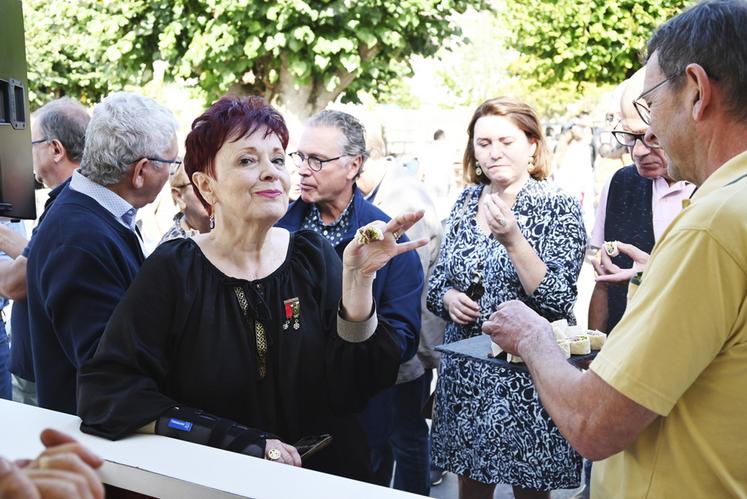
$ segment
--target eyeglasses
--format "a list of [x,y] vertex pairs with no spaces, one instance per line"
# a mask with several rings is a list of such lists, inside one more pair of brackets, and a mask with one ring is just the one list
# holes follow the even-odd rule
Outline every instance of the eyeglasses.
[[164,163],[169,165],[169,173],[173,175],[182,163],[182,160],[176,159],[172,160],[168,160],[157,157],[146,157],[147,161]]
[[645,124],[650,125],[651,111],[646,102],[645,97],[680,75],[682,73],[678,72],[660,82],[644,92],[637,98],[633,101],[633,105],[642,120]]
[[646,134],[644,133],[639,134],[623,131],[616,131],[611,132],[614,137],[619,144],[632,148],[636,145],[636,141],[640,140],[644,145],[650,149],[657,149],[661,147],[658,143],[652,143],[646,139]]
[[31,143],[32,146],[47,142],[49,142],[50,139],[46,137],[36,140],[32,140]]
[[317,172],[321,170],[324,164],[329,162],[334,161],[346,156],[350,156],[348,154],[344,154],[337,157],[332,158],[324,160],[318,158],[314,156],[308,156],[301,152],[293,152],[289,154],[293,159],[295,164],[299,169],[306,161],[310,169]]

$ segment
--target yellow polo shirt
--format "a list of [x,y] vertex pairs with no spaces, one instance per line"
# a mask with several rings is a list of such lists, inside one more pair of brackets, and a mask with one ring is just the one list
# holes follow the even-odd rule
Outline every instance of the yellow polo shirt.
[[656,246],[638,289],[629,301],[625,315],[590,368],[615,389],[639,404],[660,415],[627,449],[593,466],[592,498],[716,498],[747,497],[747,153],[742,153],[725,164],[709,177],[695,194],[690,204],[672,223]]

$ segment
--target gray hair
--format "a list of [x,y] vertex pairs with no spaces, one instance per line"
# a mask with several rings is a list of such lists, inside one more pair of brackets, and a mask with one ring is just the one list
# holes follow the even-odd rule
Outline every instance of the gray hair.
[[84,107],[77,101],[67,97],[63,97],[48,103],[37,110],[33,115],[44,137],[48,140],[58,140],[64,148],[68,159],[75,163],[81,163],[85,141],[86,128],[90,120],[90,116]]
[[345,155],[354,156],[362,155],[364,162],[368,157],[370,152],[366,150],[365,128],[359,120],[350,114],[341,111],[329,110],[324,110],[312,116],[308,121],[306,125],[314,127],[322,126],[335,127],[341,131],[345,139],[345,143],[340,145]]
[[81,173],[93,181],[105,186],[117,183],[126,173],[132,164],[145,157],[162,157],[170,148],[177,129],[177,123],[172,113],[152,99],[127,92],[117,92],[111,94],[94,107],[93,114],[87,130],[84,153],[80,168]]
[[704,68],[712,80],[716,80],[723,89],[728,101],[730,114],[740,121],[747,121],[747,28],[747,3],[743,0],[705,0],[692,7],[671,19],[657,29],[648,44],[648,55],[657,52],[660,68],[667,78],[673,78],[672,86],[679,86],[683,83],[680,77],[688,64],[696,63]]

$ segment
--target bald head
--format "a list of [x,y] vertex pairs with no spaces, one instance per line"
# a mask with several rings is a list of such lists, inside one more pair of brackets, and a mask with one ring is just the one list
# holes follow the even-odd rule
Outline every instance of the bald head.
[[[622,94],[620,104],[622,115],[621,125],[625,132],[641,135],[646,133],[648,126],[640,117],[632,102],[639,97],[643,90],[645,73],[645,68],[641,68],[634,75],[629,78]],[[646,146],[640,138],[636,138],[633,146],[629,148],[632,157],[639,174],[644,177],[652,179],[662,177],[668,180],[667,171],[668,159],[663,150]]]
[[646,128],[645,124],[641,119],[632,103],[642,93],[644,85],[645,66],[628,79],[621,96],[620,106],[623,120],[623,126],[628,130],[638,133]]

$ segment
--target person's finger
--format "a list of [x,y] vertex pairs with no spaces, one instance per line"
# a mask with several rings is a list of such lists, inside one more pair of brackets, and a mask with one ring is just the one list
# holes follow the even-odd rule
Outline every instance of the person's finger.
[[0,498],[7,499],[37,499],[39,496],[33,484],[23,471],[11,462],[1,457],[0,458]]
[[73,437],[56,429],[48,428],[42,431],[40,435],[40,439],[45,447],[50,447],[57,446],[70,443],[78,443]]
[[44,470],[56,470],[67,471],[78,475],[82,477],[87,481],[89,490],[95,498],[103,498],[104,494],[104,488],[99,478],[92,468],[87,464],[84,461],[78,454],[69,452],[64,454],[48,455],[41,456],[36,463],[36,468]]
[[462,296],[460,300],[455,301],[455,307],[463,317],[467,321],[474,320],[480,316],[480,312],[479,305],[476,304],[466,296]]
[[606,271],[603,265],[600,260],[599,260],[595,258],[591,260],[592,265],[597,275],[601,275],[606,274]]
[[603,274],[607,274],[619,272],[621,269],[617,265],[613,263],[606,251],[602,250],[600,253],[600,260],[604,270]]
[[499,208],[504,214],[507,214],[510,210],[510,208],[506,202],[502,199],[498,193],[494,193],[489,196],[492,200]]
[[396,252],[395,256],[418,248],[427,245],[430,241],[426,238],[422,238],[414,241],[409,241],[397,244],[396,248]]
[[650,258],[650,254],[649,254],[633,245],[625,243],[619,242],[618,241],[617,245],[620,252],[628,255],[631,259],[640,264],[646,264]]
[[483,333],[491,336],[491,337],[498,332],[498,323],[495,323],[497,322],[490,320],[486,320],[488,321],[483,322],[482,329],[481,327]]
[[302,460],[297,450],[294,446],[286,444],[282,444],[285,446],[289,456],[289,460],[288,464],[299,467],[302,466]]
[[28,477],[33,483],[43,499],[67,499],[71,498],[90,499],[96,499],[91,491],[85,478],[79,474],[67,471],[52,469],[27,469],[26,473]]
[[468,321],[467,317],[463,314],[456,308],[452,307],[449,312],[450,318],[456,323],[460,325],[467,325]]
[[287,465],[295,466],[293,457],[285,445],[281,445],[279,449],[281,453],[281,457],[279,461]]
[[0,457],[0,478],[8,474],[14,473],[16,468],[13,463],[2,457]]
[[466,316],[468,320],[473,321],[479,318],[480,314],[479,309],[478,310],[466,309],[462,309],[462,313]]
[[485,322],[495,322],[495,318],[496,318],[498,312],[496,311],[489,316],[489,317],[488,321]]
[[465,312],[470,311],[479,313],[480,308],[478,303],[477,303],[465,294],[463,293],[458,296],[456,301],[460,304]]
[[501,218],[503,215],[501,208],[496,204],[495,199],[491,196],[487,196],[483,204],[486,210],[486,216],[487,220]]
[[[81,444],[70,438],[71,442],[62,444],[55,444],[46,448],[40,456],[52,456],[60,454],[72,453],[78,456],[88,465],[94,468],[98,468],[103,464],[103,460],[91,451]],[[42,435],[43,439],[45,434],[43,431]],[[68,435],[60,434],[66,437]]]
[[636,270],[631,268],[632,269],[626,269],[616,272],[603,275],[597,276],[596,281],[599,282],[609,282],[616,283],[628,281],[638,272]]
[[613,265],[611,258],[606,251],[607,250],[601,249],[598,254],[599,254],[600,258],[600,262],[604,267],[605,268],[609,268],[609,266]]
[[393,233],[397,232],[400,236],[408,230],[424,216],[424,210],[419,210],[415,212],[411,212],[399,215],[391,219],[385,226],[385,231]]

